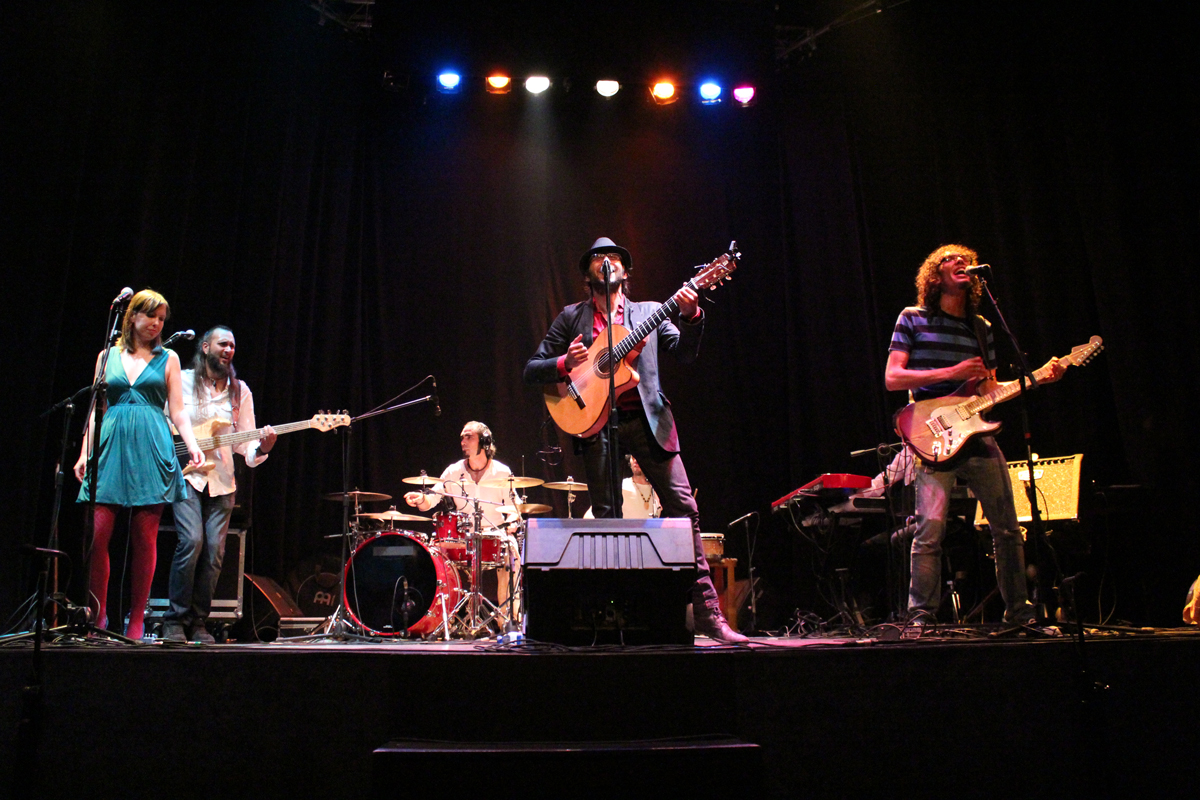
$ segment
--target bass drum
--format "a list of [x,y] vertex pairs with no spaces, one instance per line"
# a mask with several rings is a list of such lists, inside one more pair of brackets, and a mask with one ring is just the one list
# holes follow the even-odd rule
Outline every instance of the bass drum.
[[407,632],[412,635],[425,635],[437,629],[443,620],[443,610],[450,616],[463,594],[458,570],[438,547],[425,544],[420,534],[406,531],[388,531],[367,539],[356,548],[345,568],[344,604],[351,618],[375,636],[402,636],[407,605]]

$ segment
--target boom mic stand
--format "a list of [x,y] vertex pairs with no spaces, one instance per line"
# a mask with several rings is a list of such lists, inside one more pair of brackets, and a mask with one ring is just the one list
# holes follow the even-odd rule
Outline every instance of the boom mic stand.
[[333,613],[315,633],[297,637],[288,637],[287,643],[298,643],[331,640],[341,643],[356,641],[378,641],[377,637],[365,635],[357,630],[358,625],[348,618],[346,607],[345,586],[347,567],[349,557],[347,551],[349,538],[353,535],[350,522],[350,505],[351,495],[349,485],[350,442],[354,423],[422,403],[435,401],[434,395],[428,395],[424,397],[389,406],[372,410],[352,418],[346,428],[342,454],[343,472],[343,489],[342,494],[343,516],[341,540],[341,557],[339,573],[339,604]]
[[[1040,620],[1045,623],[1054,621],[1047,611],[1046,600],[1053,593],[1054,584],[1046,567],[1046,553],[1055,556],[1045,537],[1045,530],[1038,502],[1031,430],[1029,420],[1027,392],[1037,388],[1038,382],[1015,335],[1010,328],[993,294],[984,275],[980,273],[979,278],[982,289],[995,313],[998,321],[1016,353],[1015,362],[1020,386],[1019,405],[1029,478],[1026,489],[1031,511],[1030,536],[1036,573],[1036,585],[1037,593],[1034,604]],[[1054,562],[1054,579],[1058,580],[1056,556]]]
[[[614,361],[612,290],[612,267],[610,261],[606,256],[603,263],[603,271],[605,290],[607,325],[607,344],[606,363],[608,370],[609,396],[609,433],[607,445],[607,464],[610,500],[613,517],[621,517],[621,483],[618,463],[619,453],[619,424],[617,408],[616,377],[618,366]],[[624,319],[628,324],[628,314]]]

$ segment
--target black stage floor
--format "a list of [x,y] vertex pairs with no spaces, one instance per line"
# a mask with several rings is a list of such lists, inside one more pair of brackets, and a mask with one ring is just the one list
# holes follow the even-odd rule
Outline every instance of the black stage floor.
[[[700,637],[695,647],[566,649],[528,644],[505,650],[485,643],[155,645],[61,644],[43,647],[44,695],[36,730],[19,724],[34,654],[29,644],[0,648],[4,748],[0,792],[43,797],[399,797],[438,791],[494,797],[656,796],[872,797],[879,796],[1055,797],[1194,796],[1200,701],[1200,637],[1194,629],[1088,636],[1083,650],[1074,638],[988,638],[976,629],[967,637],[893,641],[839,638],[756,639],[750,647],[718,647]],[[569,751],[601,756],[555,762],[551,756]]]

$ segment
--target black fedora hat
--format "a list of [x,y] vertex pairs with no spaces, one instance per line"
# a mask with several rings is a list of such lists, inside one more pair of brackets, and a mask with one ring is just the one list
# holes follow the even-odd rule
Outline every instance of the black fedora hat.
[[581,273],[586,273],[593,255],[603,253],[614,253],[619,254],[626,273],[630,273],[632,260],[628,250],[616,244],[610,239],[606,237],[600,237],[595,241],[590,249],[580,258],[579,267]]

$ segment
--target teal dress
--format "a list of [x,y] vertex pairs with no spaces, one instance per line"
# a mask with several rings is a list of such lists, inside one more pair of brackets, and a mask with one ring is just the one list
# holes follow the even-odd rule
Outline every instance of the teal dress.
[[[167,398],[166,375],[169,353],[159,346],[132,386],[125,372],[119,349],[114,346],[110,351],[106,369],[108,407],[103,419],[100,441],[99,474],[96,502],[124,506],[142,506],[176,502],[185,499],[185,484],[164,410]],[[88,500],[88,483],[85,479],[78,498],[79,503]]]

